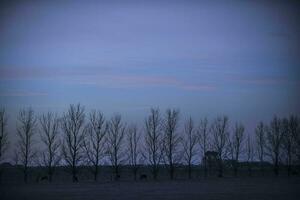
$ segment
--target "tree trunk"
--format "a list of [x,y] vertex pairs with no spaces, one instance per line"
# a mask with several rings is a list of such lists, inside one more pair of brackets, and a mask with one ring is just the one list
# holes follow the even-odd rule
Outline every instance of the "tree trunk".
[[262,176],[264,176],[264,171],[263,160],[261,160],[260,163],[260,168]]
[[288,169],[287,167],[288,172],[288,176],[292,175],[291,174],[291,165],[292,161],[291,163],[292,158],[291,157],[291,153],[288,153],[288,167],[287,165]]
[[156,180],[157,180],[157,175],[158,175],[156,167],[154,167],[153,170],[153,179]]
[[248,163],[248,176],[250,176],[251,178],[252,174],[252,170],[251,165],[252,164]]
[[238,165],[237,161],[234,161],[234,176],[237,177],[238,173]]
[[135,167],[133,173],[134,171],[134,179],[136,182],[137,178],[137,169]]
[[221,159],[219,162],[219,172],[218,177],[223,177],[223,164]]
[[188,167],[188,178],[191,179],[191,164],[189,164]]
[[72,181],[74,182],[78,182],[78,179],[76,175],[76,168],[74,165],[72,168]]
[[98,166],[95,166],[94,179],[95,183],[97,181],[98,173]]
[[28,171],[27,166],[25,166],[24,171],[24,182],[27,183],[28,179]]
[[277,177],[279,173],[278,164],[278,156],[276,156],[274,166],[274,172]]
[[170,168],[170,179],[173,180],[174,178],[174,167],[171,163]]
[[204,177],[207,177],[208,172],[207,165],[207,159],[205,155],[204,156]]
[[49,178],[49,182],[52,182],[52,175],[53,173],[51,168],[49,168],[48,174]]

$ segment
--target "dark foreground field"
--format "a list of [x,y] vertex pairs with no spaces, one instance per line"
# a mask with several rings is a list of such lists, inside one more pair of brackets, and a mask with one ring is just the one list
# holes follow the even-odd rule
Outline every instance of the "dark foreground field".
[[272,200],[279,199],[285,200],[294,199],[299,199],[300,195],[300,177],[286,178],[281,177],[275,178],[250,178],[213,178],[191,181],[185,180],[153,182],[155,181],[133,182],[126,181],[99,183],[84,182],[78,183],[57,183],[53,184],[45,183],[22,185],[2,185],[0,189],[0,200],[11,199],[26,199],[30,200],[37,199],[47,200],[54,199],[131,199],[186,199],[228,199],[232,200],[237,199],[251,199],[255,200],[262,199],[266,200],[271,198]]

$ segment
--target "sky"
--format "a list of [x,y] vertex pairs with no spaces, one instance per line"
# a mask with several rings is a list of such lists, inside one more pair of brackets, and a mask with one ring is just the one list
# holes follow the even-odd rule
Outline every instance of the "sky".
[[231,124],[239,121],[245,124],[247,133],[253,134],[255,125],[261,120],[270,120],[275,114],[281,116],[300,113],[299,96],[300,76],[300,4],[293,1],[173,1],[137,1],[54,1],[1,1],[0,12],[0,105],[5,107],[8,113],[12,132],[19,109],[31,106],[37,114],[49,111],[61,113],[67,109],[69,105],[79,102],[85,106],[86,110],[99,109],[108,117],[115,113],[120,113],[125,121],[142,123],[151,107],[159,107],[163,113],[166,108],[179,108],[181,112],[181,121],[192,115],[196,122],[203,117],[213,118],[225,114],[229,116]]

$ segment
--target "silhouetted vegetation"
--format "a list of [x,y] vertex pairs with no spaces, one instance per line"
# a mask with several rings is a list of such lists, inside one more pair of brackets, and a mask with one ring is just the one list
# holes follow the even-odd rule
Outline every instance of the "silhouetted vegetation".
[[183,163],[187,164],[188,168],[188,176],[190,180],[192,176],[192,164],[194,160],[193,160],[197,152],[196,151],[197,137],[196,132],[192,118],[191,117],[185,122],[184,129],[184,136],[182,142],[183,140],[183,158],[185,162]]
[[[299,119],[294,115],[284,118],[274,117],[269,123],[259,122],[255,129],[253,135],[249,130],[246,138],[245,127],[241,122],[237,122],[232,126],[227,116],[219,116],[209,123],[207,118],[201,119],[198,125],[190,117],[181,124],[179,109],[168,109],[162,118],[158,108],[151,108],[150,113],[141,127],[136,124],[126,125],[120,114],[114,114],[108,122],[101,111],[92,110],[86,120],[84,106],[77,104],[71,106],[61,117],[50,112],[43,114],[37,117],[31,108],[20,110],[16,123],[17,137],[16,145],[10,147],[14,153],[11,157],[7,157],[8,141],[8,135],[7,124],[8,119],[4,107],[0,111],[0,163],[10,161],[18,168],[22,168],[24,181],[28,181],[29,168],[34,170],[38,181],[52,181],[54,173],[60,174],[65,170],[71,172],[73,182],[79,181],[83,174],[91,170],[94,180],[98,181],[100,166],[105,174],[110,173],[110,179],[118,180],[123,178],[123,172],[130,171],[134,180],[147,180],[147,173],[151,173],[154,180],[164,177],[167,172],[170,180],[186,177],[190,178],[202,176],[228,176],[230,171],[236,176],[248,175],[254,177],[257,170],[262,172],[258,174],[264,174],[272,168],[274,175],[278,176],[280,171],[286,170],[288,176],[299,174],[300,148],[299,136],[300,132]],[[8,165],[2,163],[1,168]],[[38,132],[40,137],[35,136]]]
[[109,129],[107,137],[107,150],[111,164],[114,170],[115,174],[115,180],[118,180],[120,177],[119,170],[120,166],[123,161],[124,157],[124,152],[123,145],[126,128],[126,127],[122,122],[122,120],[121,115],[114,115],[111,119],[109,123]]
[[95,110],[91,112],[89,117],[89,121],[86,126],[85,131],[85,135],[83,143],[83,147],[85,152],[85,158],[87,165],[91,165],[92,167],[92,172],[94,175],[94,181],[97,181],[97,179],[99,171],[99,167],[101,159],[105,156],[105,138],[108,131],[108,125],[105,121],[104,115],[100,111],[96,112]]
[[[1,163],[8,148],[9,142],[8,144],[8,139],[7,122],[8,120],[7,115],[4,108],[0,108],[0,163]],[[1,181],[2,173],[2,169],[0,165],[0,183]]]
[[84,137],[84,124],[85,120],[84,107],[83,107],[79,104],[75,105],[70,105],[70,106],[67,112],[63,114],[63,116],[61,120],[61,125],[63,134],[63,139],[62,152],[64,159],[65,163],[68,165],[71,170],[72,174],[72,178],[73,182],[77,182],[78,181],[77,172],[77,168],[79,164],[83,159],[84,155],[83,149]]
[[20,157],[20,161],[23,167],[24,178],[24,182],[27,182],[28,178],[28,170],[30,165],[33,164],[34,156],[35,158],[37,152],[34,148],[34,139],[33,137],[36,131],[37,121],[36,116],[35,118],[34,111],[30,108],[26,109],[24,109],[20,111],[18,118],[17,127],[17,133],[18,139],[17,144],[17,148],[16,152]]
[[48,170],[48,175],[47,179],[51,182],[52,180],[52,176],[54,172],[54,168],[58,165],[61,159],[60,153],[59,153],[61,142],[59,136],[59,121],[58,117],[50,112],[46,113],[48,114],[43,114],[40,119],[41,133],[41,140],[45,148],[41,155],[42,162],[42,166],[47,166]]

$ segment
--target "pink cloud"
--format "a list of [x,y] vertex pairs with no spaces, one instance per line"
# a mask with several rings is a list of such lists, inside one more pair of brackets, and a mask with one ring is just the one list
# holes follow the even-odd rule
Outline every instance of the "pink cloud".
[[[5,68],[0,68],[0,79],[5,80],[30,80],[34,79],[55,80],[59,80],[69,84],[94,85],[102,87],[115,88],[129,88],[152,87],[173,87],[184,90],[191,91],[199,91],[203,90],[207,91],[216,89],[214,86],[190,83],[191,82],[184,81],[174,77],[166,76],[159,76],[137,75],[108,73],[106,70],[102,71],[96,70],[90,70],[93,68],[81,69],[77,68],[65,70],[56,69],[31,67],[13,68],[3,67]],[[2,96],[39,96],[43,94],[28,93],[14,93],[10,94],[3,94]]]

